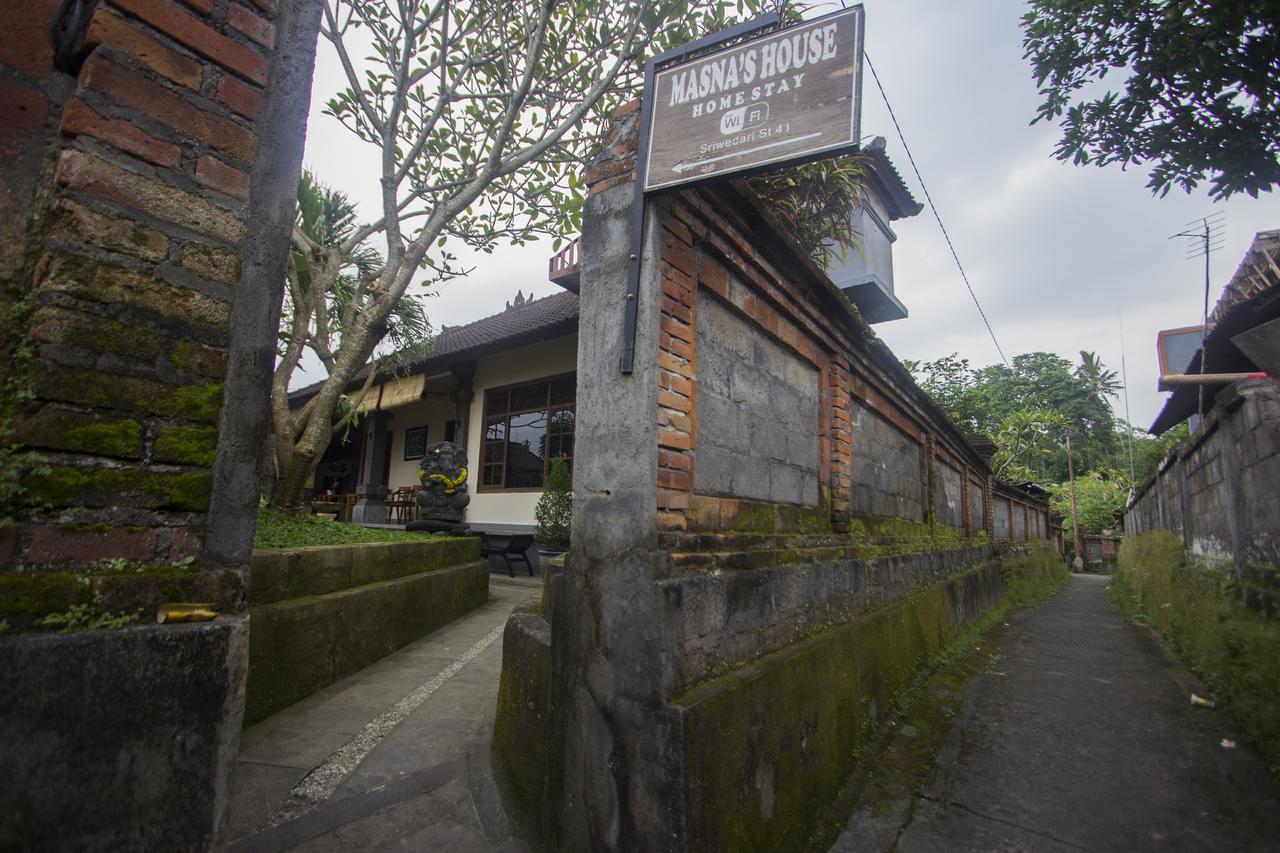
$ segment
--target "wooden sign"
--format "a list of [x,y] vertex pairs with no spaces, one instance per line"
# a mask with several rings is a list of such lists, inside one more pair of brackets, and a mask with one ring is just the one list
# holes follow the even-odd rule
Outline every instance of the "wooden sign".
[[647,96],[652,99],[644,188],[646,192],[788,161],[810,160],[852,151],[859,140],[863,8],[856,6],[757,38],[659,71]]

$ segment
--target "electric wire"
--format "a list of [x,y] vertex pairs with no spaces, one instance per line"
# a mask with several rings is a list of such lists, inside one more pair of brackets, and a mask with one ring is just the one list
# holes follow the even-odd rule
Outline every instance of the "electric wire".
[[868,54],[864,50],[863,57],[871,72],[911,166],[922,188],[925,197],[938,224],[963,281],[974,303],[1002,361],[1007,367],[1011,366],[997,339],[993,329],[968,278],[947,230],[931,197],[926,184],[916,163],[882,84]]

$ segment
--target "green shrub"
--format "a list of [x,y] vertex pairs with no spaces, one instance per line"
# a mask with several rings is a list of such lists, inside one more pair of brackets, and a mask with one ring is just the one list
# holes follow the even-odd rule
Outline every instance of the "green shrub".
[[1069,578],[1070,574],[1064,561],[1051,547],[1041,544],[1032,546],[1028,552],[1002,561],[1001,566],[1005,602],[1009,605],[1040,603],[1055,591]]
[[561,456],[553,459],[544,492],[537,502],[535,509],[535,540],[544,547],[567,549],[570,543],[572,503],[571,476],[567,460]]
[[1170,532],[1160,531],[1124,538],[1119,552],[1117,570],[1111,585],[1112,604],[1121,612],[1144,619],[1165,636],[1185,662],[1201,676],[1220,700],[1234,714],[1249,737],[1258,745],[1275,771],[1280,771],[1280,625],[1244,607],[1231,573],[1207,569],[1187,559],[1180,537]]

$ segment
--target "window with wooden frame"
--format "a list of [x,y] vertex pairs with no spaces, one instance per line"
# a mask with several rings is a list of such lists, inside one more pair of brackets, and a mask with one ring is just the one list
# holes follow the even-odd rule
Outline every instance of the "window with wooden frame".
[[518,490],[542,490],[552,459],[562,456],[571,462],[573,451],[576,381],[574,373],[541,380],[486,390],[484,396],[484,431],[481,454],[480,491]]

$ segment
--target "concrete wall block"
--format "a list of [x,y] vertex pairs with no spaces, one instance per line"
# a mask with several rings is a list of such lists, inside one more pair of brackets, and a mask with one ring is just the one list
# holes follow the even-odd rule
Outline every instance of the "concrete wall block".
[[208,846],[227,811],[230,779],[241,727],[248,629],[244,618],[222,617],[213,622],[181,626],[145,626],[65,634],[33,634],[3,639],[0,650],[0,765],[22,783],[0,785],[0,849],[148,850]]
[[830,633],[809,639],[758,661],[749,671],[740,670],[690,692],[679,704],[687,763],[683,776],[690,850],[801,850],[804,832],[796,832],[796,827],[811,827],[853,768],[858,749],[870,740],[880,721],[879,714],[911,680],[917,660],[938,652],[957,630],[1000,599],[999,570],[992,566]]
[[921,447],[914,439],[899,430],[880,415],[855,400],[852,409],[853,432],[852,453],[853,506],[855,514],[883,517],[897,517],[917,521],[924,519],[924,487],[920,473]]

